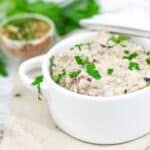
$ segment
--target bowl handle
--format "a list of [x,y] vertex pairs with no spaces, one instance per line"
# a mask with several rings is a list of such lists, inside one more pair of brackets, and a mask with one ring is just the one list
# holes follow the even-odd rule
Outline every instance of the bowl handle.
[[[29,72],[35,69],[40,68],[41,68],[43,59],[44,59],[45,55],[40,55],[42,56],[38,56],[25,61],[19,66],[19,74],[20,78],[25,86],[29,89],[33,91],[37,90],[35,89],[36,88],[31,85],[34,80],[34,79],[29,77],[27,74]],[[42,89],[45,89],[46,88],[44,83],[42,83]]]

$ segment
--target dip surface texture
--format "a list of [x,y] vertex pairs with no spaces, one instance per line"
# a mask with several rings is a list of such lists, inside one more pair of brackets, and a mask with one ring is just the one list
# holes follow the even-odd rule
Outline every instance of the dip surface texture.
[[85,42],[74,45],[73,47],[50,58],[51,63],[50,72],[52,78],[55,82],[61,86],[74,92],[86,95],[95,96],[105,96],[103,97],[109,96],[120,95],[134,92],[150,85],[150,52],[142,47],[142,46],[134,42],[130,37],[123,35],[116,35],[101,31],[96,38]]

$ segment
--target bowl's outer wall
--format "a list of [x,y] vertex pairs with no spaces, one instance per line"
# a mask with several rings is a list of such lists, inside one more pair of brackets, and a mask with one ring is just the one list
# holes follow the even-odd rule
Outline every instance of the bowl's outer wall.
[[[150,130],[150,89],[148,88],[140,92],[134,93],[136,94],[131,94],[124,96],[117,97],[117,99],[114,97],[104,100],[102,98],[98,98],[95,100],[81,96],[77,94],[66,92],[66,90],[62,88],[57,85],[50,79],[49,72],[49,57],[53,55],[58,52],[66,50],[71,47],[75,44],[90,38],[94,37],[97,33],[86,33],[84,34],[78,35],[67,39],[54,46],[47,55],[43,62],[43,72],[46,82],[47,86],[47,90],[43,91],[45,96],[48,101],[50,110],[54,120],[59,127],[69,134],[81,140],[86,141],[91,143],[102,144],[111,144],[120,143],[135,139],[149,132]],[[145,45],[150,47],[150,42],[143,39],[134,39],[141,42]]]

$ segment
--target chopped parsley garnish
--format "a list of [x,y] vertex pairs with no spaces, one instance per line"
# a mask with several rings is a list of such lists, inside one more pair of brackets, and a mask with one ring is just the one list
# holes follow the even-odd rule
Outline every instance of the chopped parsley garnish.
[[148,87],[150,86],[150,82],[149,80],[146,84],[147,88]]
[[69,78],[74,78],[78,76],[81,72],[81,70],[76,70],[78,71],[74,71],[70,72],[69,76],[71,77]]
[[146,55],[150,55],[150,51],[148,51],[147,50]]
[[85,65],[89,63],[88,58],[88,57],[83,58],[80,56],[76,56],[74,57],[77,63],[77,64],[81,65]]
[[146,62],[149,66],[150,64],[150,58],[149,56],[146,60]]
[[86,43],[75,44],[74,47],[71,47],[70,50],[74,50],[72,49],[77,48],[80,50],[81,50],[82,46],[88,46],[88,47],[92,44],[90,42],[86,42]]
[[123,56],[124,60],[125,59],[131,60],[137,57],[138,55],[138,53],[136,52],[131,53],[127,53],[127,49],[125,54],[127,55]]
[[83,58],[79,56],[75,56],[75,61],[76,59],[77,64],[81,65],[86,68],[86,72],[91,76],[97,80],[101,78],[101,76],[99,72],[96,68],[96,65],[94,64],[89,63],[88,58],[88,57]]
[[1,58],[0,60],[0,76],[6,77],[7,75],[8,77],[8,73],[6,69],[6,64],[5,63]]
[[80,48],[84,45],[82,43],[80,44],[75,44],[75,47],[79,49],[80,50],[82,49]]
[[4,53],[0,50],[0,76],[5,77],[9,76],[8,75],[7,67],[7,63],[6,62],[7,58]]
[[136,62],[129,62],[128,69],[132,71],[135,70],[140,70],[140,67],[138,63]]
[[126,54],[129,54],[129,50],[124,50],[125,55]]
[[119,44],[124,41],[126,41],[130,39],[130,37],[125,35],[119,35],[117,36],[112,36],[111,40],[115,43],[118,44]]
[[55,75],[52,77],[53,81],[56,81],[54,82],[59,83],[62,78],[66,75],[66,71],[63,69],[59,74]]
[[13,96],[17,97],[21,97],[22,96],[21,93],[17,93]]
[[95,79],[97,80],[102,78],[101,77],[101,76],[99,72],[96,68],[95,64],[87,64],[86,68],[86,72]]
[[107,70],[107,74],[110,75],[112,75],[114,71],[113,68],[108,68]]
[[125,44],[121,44],[122,47],[126,47],[126,45]]
[[115,36],[113,35],[108,41],[108,45],[110,48],[114,46],[115,45],[119,44],[124,41],[126,41],[130,39],[130,37],[125,35],[119,35]]
[[42,94],[41,85],[43,81],[44,78],[43,75],[39,75],[39,77],[38,75],[32,83],[32,85],[36,87],[37,88],[38,96],[38,100],[42,100]]

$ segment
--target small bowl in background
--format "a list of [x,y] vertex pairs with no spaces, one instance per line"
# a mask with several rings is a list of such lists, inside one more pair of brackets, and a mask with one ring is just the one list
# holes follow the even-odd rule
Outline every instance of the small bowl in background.
[[49,31],[38,38],[29,40],[20,40],[12,39],[6,36],[3,32],[0,32],[0,47],[7,53],[13,56],[22,60],[35,56],[42,54],[48,51],[50,47],[54,44],[55,40],[55,27],[53,21],[46,17],[38,14],[34,14],[30,13],[28,14],[21,14],[10,17],[6,19],[1,23],[0,27],[1,31],[2,31],[7,24],[10,24],[8,23],[15,20],[28,19],[36,19],[44,22],[49,25]]

